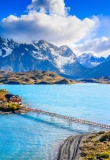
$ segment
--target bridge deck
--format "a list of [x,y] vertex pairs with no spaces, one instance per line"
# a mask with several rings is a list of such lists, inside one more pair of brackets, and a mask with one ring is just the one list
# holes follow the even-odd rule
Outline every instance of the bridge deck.
[[41,110],[37,109],[31,109],[32,112],[35,112],[41,114],[48,115],[52,117],[56,117],[61,119],[68,120],[70,122],[74,122],[83,124],[88,125],[89,125],[102,128],[109,130],[110,130],[110,126],[108,125],[98,123],[90,121],[80,119],[67,116],[62,115],[55,113],[53,113]]

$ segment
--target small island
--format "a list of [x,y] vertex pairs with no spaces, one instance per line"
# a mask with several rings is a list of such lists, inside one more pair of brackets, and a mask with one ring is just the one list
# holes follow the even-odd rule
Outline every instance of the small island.
[[14,95],[10,93],[5,89],[1,89],[0,92],[0,114],[10,114],[14,113],[15,114],[26,113],[30,111],[30,108],[26,107],[23,103],[22,105],[22,98],[17,95]]

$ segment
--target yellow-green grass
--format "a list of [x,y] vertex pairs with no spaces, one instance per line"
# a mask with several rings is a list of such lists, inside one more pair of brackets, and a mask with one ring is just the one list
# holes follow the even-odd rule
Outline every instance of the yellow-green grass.
[[110,160],[110,132],[107,133],[103,133],[97,134],[88,138],[86,141],[84,141],[82,146],[80,147],[81,151],[82,160],[107,160],[105,159]]

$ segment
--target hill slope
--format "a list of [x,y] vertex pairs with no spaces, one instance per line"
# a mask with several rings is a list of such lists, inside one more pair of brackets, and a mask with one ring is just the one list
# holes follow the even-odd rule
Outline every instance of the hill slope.
[[83,74],[83,78],[96,78],[105,77],[109,77],[110,75],[110,60],[106,60],[106,61],[95,67],[88,70]]
[[48,71],[38,71],[24,72],[20,73],[10,72],[0,71],[0,84],[72,84],[76,83],[75,81],[66,79],[60,76],[55,73]]

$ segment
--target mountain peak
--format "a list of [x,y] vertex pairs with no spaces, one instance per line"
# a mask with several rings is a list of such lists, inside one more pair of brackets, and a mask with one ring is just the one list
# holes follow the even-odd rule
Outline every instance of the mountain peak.
[[95,56],[91,53],[84,53],[79,57],[92,57]]
[[61,53],[60,54],[65,57],[68,57],[73,56],[76,60],[76,56],[73,52],[67,45],[64,45],[60,47]]
[[105,58],[103,57],[97,57],[95,56],[91,53],[84,53],[78,57],[78,61],[81,62],[79,63],[88,68],[92,68],[95,67],[105,61]]
[[61,48],[59,49],[61,49],[65,50],[69,48],[67,45],[63,45],[59,47]]
[[42,44],[47,43],[45,40],[39,40],[38,43]]

